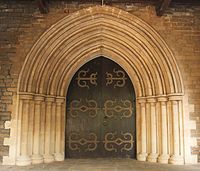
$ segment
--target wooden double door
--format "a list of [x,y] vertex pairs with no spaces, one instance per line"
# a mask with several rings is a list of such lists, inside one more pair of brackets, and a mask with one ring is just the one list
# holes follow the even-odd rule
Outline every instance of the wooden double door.
[[66,141],[65,146],[67,158],[83,158],[106,157],[120,157],[135,158],[136,154],[136,143],[135,102],[135,96],[133,87],[129,77],[121,67],[113,61],[103,57],[99,57],[88,62],[79,69],[74,76],[70,84],[67,96],[67,101],[66,134]]

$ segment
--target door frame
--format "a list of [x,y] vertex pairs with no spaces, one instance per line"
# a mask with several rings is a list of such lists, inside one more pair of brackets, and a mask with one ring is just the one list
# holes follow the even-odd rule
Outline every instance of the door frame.
[[[81,68],[85,65],[89,63],[94,60],[101,58],[103,58],[103,60],[108,59],[113,63],[121,68],[126,74],[131,85],[132,89],[132,94],[134,95],[133,104],[132,103],[133,108],[134,116],[131,121],[134,122],[134,131],[133,129],[131,133],[134,135],[134,143],[135,145],[133,146],[134,154],[135,155],[134,158],[132,156],[131,158],[136,159],[137,151],[137,133],[136,124],[137,126],[136,119],[136,98],[134,86],[132,83],[132,82],[129,76],[126,72],[126,70],[117,63],[114,61],[106,57],[102,56],[98,56],[94,58],[93,58],[89,61],[88,61],[82,65],[81,65],[79,69],[78,67],[74,74],[71,78],[71,80],[68,87],[66,98],[66,107],[65,124],[65,153],[68,152],[67,151],[66,147],[66,143],[68,139],[66,131],[67,129],[67,118],[68,114],[67,105],[68,101],[67,101],[69,93],[69,88],[72,83],[73,79],[75,79],[74,77]],[[66,154],[65,155],[65,158],[69,158],[66,155]],[[98,78],[99,74],[97,77]]]

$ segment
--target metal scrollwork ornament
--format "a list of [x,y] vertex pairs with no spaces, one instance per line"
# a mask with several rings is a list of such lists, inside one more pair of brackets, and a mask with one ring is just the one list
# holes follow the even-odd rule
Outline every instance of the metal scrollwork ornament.
[[83,146],[87,146],[83,148],[85,152],[90,151],[94,151],[97,147],[97,145],[99,141],[97,139],[97,135],[94,133],[89,133],[88,137],[86,138],[81,138],[79,133],[71,133],[69,136],[69,142],[68,140],[69,145],[69,149],[73,151],[81,151],[81,147]]
[[84,101],[81,99],[77,100],[73,100],[70,104],[69,111],[70,116],[75,117],[73,118],[78,117],[80,116],[78,116],[80,112],[85,113],[86,113],[92,118],[96,117],[98,109],[99,109],[97,105],[97,102],[95,100],[91,100],[85,99]]
[[131,101],[127,100],[122,100],[119,102],[116,101],[118,100],[111,101],[113,100],[107,100],[104,104],[104,109],[103,107],[105,114],[105,116],[110,117],[108,118],[116,117],[116,114],[120,113],[121,115],[120,119],[124,118],[128,118],[132,116],[132,113],[133,109]]
[[[127,79],[125,75],[125,72],[121,70],[118,70],[114,68],[113,71],[114,74],[107,72],[106,73],[106,86],[110,85],[114,83],[114,88],[119,87],[124,87],[126,79]],[[115,75],[115,76],[112,75],[116,74]]]
[[93,73],[88,76],[87,75],[88,71],[89,73],[89,69],[85,70],[82,70],[78,72],[78,75],[76,79],[77,79],[78,86],[83,88],[85,87],[89,89],[90,88],[88,82],[92,85],[97,86],[97,72],[95,73]]
[[[110,151],[118,152],[116,151],[119,149],[120,149],[121,152],[126,151],[130,151],[133,147],[133,143],[134,143],[133,139],[133,135],[132,134],[127,132],[128,133],[125,133],[121,132],[122,138],[119,138],[115,135],[117,135],[116,131],[115,133],[107,133],[105,136],[105,140],[103,141],[105,150]],[[120,146],[123,145],[123,147],[121,148],[116,148],[119,146]]]

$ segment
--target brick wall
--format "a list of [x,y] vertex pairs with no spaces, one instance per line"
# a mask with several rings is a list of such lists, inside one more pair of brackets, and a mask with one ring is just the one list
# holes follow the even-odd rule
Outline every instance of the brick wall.
[[[3,138],[9,137],[9,129],[4,129],[4,123],[11,119],[11,112],[15,112],[12,106],[12,97],[16,94],[18,77],[21,68],[27,54],[34,43],[42,33],[54,23],[70,13],[95,4],[79,4],[75,2],[67,4],[65,1],[61,1],[51,2],[50,7],[50,13],[45,15],[40,14],[34,1],[0,1],[0,161],[2,160],[2,156],[8,155],[8,147],[3,145]],[[158,31],[165,40],[173,52],[176,58],[183,77],[185,92],[189,97],[189,103],[194,105],[194,112],[190,113],[190,118],[196,121],[197,125],[197,129],[192,131],[192,136],[197,138],[199,146],[193,147],[193,154],[200,154],[200,6],[184,6],[173,4],[162,17],[157,17],[154,8],[151,4],[114,4],[112,5],[123,9],[143,19]]]

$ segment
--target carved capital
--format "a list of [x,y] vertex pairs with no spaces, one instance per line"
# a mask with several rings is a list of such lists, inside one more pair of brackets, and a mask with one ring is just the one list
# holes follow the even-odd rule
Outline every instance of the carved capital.
[[64,103],[65,99],[64,97],[56,97],[56,103],[62,105],[60,104]]
[[162,97],[158,97],[157,100],[160,102],[167,102],[168,100],[168,98],[164,96],[160,96]]
[[22,100],[32,100],[33,98],[33,94],[19,94],[19,98]]
[[154,96],[150,96],[152,97],[147,97],[147,102],[150,103],[156,103],[156,97]]
[[183,98],[183,96],[177,95],[170,95],[169,98],[170,101],[181,101]]
[[138,103],[143,104],[147,103],[146,102],[146,98],[142,97],[137,99]]
[[37,94],[34,96],[34,100],[39,101],[44,101],[44,96],[42,95]]
[[51,103],[55,101],[55,97],[53,96],[47,96],[45,99],[46,102],[50,102]]

